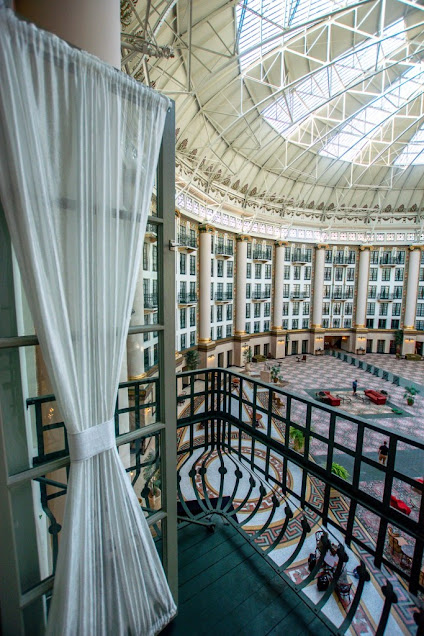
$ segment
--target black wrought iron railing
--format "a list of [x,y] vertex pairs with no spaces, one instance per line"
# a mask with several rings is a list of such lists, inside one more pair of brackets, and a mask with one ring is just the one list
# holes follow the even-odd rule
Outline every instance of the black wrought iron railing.
[[197,248],[197,240],[196,236],[191,235],[187,234],[184,232],[179,232],[178,235],[178,244],[183,247]]
[[295,251],[292,255],[292,259],[291,259],[293,263],[310,263],[312,259],[312,254],[311,252],[301,251]]
[[272,253],[271,249],[267,249],[257,248],[253,250],[253,259],[256,260],[271,260],[272,258]]
[[216,292],[215,295],[215,300],[219,302],[222,302],[229,301],[233,300],[233,293],[231,292]]
[[300,292],[292,292],[291,295],[291,299],[294,300],[302,300],[309,299],[310,297],[310,292],[302,292],[298,291]]
[[[391,606],[397,599],[392,583],[405,593],[386,568],[406,581],[412,593],[423,593],[424,505],[422,498],[414,519],[389,505],[395,480],[422,493],[423,485],[402,467],[401,455],[406,449],[424,455],[424,444],[411,437],[387,431],[369,421],[287,390],[226,370],[213,369],[179,374],[185,385],[186,402],[178,418],[179,494],[181,513],[185,519],[202,523],[215,513],[224,516],[322,619],[333,633],[344,634],[355,616],[371,569],[375,586],[380,584],[385,603],[381,616],[372,616],[378,626],[376,633],[383,634]],[[338,564],[327,592],[317,596],[303,593],[324,565],[328,547],[318,553],[318,562],[309,574],[299,556],[307,557],[309,535],[318,530],[337,537]],[[338,587],[347,557],[351,563],[360,565],[356,570],[359,577],[351,603],[338,626],[332,624],[325,606]],[[412,545],[408,563],[401,565],[391,556],[389,542],[394,528]],[[361,483],[364,470],[373,470],[380,484],[381,495],[365,489]],[[380,440],[387,440],[389,449],[387,465],[378,464],[376,452],[368,452]],[[376,519],[375,532],[365,532],[358,518],[365,511]],[[334,460],[341,461],[342,456],[352,475],[344,480],[334,474]],[[418,611],[411,599],[408,612]],[[340,433],[349,429],[349,442]],[[423,615],[417,612],[417,621],[423,621]],[[295,578],[292,570],[297,565]]]
[[[160,423],[159,400],[159,377],[120,383],[115,409],[115,432],[117,443],[128,446],[125,465],[142,507],[148,517],[152,517],[161,506],[160,488],[161,472],[160,432],[163,427]],[[68,458],[69,452],[67,434],[63,421],[57,417],[57,406],[54,394],[27,398],[26,405],[32,414],[34,422],[37,442],[32,461],[34,466],[48,464],[55,460]],[[59,498],[66,496],[69,467],[69,462],[64,466],[65,473],[58,478],[52,479],[50,473],[34,480],[39,483],[41,506],[48,520],[48,530],[51,537],[51,575],[55,572],[58,553],[59,536],[62,528],[61,521],[63,506],[55,507],[54,503]],[[157,422],[158,431],[142,433],[144,426]],[[153,522],[153,532],[156,537],[160,537],[160,526]]]
[[158,307],[158,298],[157,294],[146,294],[144,297],[144,308],[147,309],[157,309]]
[[380,265],[384,266],[387,265],[399,265],[404,264],[405,260],[404,256],[396,255],[384,255],[380,256]]
[[333,260],[333,264],[338,265],[354,265],[355,263],[355,257],[349,256],[334,256]]
[[252,292],[252,296],[251,296],[253,300],[266,300],[270,298],[271,296],[271,292],[269,291],[258,291],[256,290]]
[[217,244],[215,248],[215,254],[219,255],[228,256],[233,256],[234,251],[233,246],[232,244]]
[[184,293],[183,292],[178,294],[178,303],[181,304],[187,304],[196,303],[197,301],[197,293],[192,293],[188,292]]

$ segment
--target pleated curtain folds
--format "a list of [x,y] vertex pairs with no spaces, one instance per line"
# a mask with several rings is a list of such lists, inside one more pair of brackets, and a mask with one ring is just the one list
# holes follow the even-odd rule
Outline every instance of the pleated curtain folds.
[[[47,632],[60,635],[111,635],[156,634],[171,620],[176,610],[152,537],[112,439],[110,424],[113,415],[158,155],[169,100],[87,54],[74,49],[56,37],[20,20],[9,10],[1,8],[0,19],[0,196],[46,366],[69,436],[78,441],[74,444],[55,582]],[[100,426],[88,435],[84,431]]]

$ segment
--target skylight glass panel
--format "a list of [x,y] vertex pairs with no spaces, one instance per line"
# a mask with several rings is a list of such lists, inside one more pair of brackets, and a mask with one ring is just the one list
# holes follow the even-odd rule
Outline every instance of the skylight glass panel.
[[351,161],[358,155],[375,133],[378,127],[405,105],[407,101],[422,91],[424,72],[424,63],[410,68],[389,87],[385,94],[363,109],[347,123],[340,130],[320,151],[320,155]]
[[[284,37],[284,29],[296,27],[304,23],[327,15],[338,9],[346,7],[356,3],[355,0],[244,0],[237,5],[236,11],[237,27],[239,34],[239,40],[240,66],[242,71],[268,52],[278,48]],[[248,51],[252,47],[257,47],[252,51]],[[290,37],[294,36],[292,31]],[[271,43],[266,41],[272,39]]]
[[407,145],[394,161],[394,165],[400,166],[419,165],[424,165],[424,123],[419,130],[415,134]]
[[[271,125],[280,133],[288,137],[295,129],[298,123],[309,116],[314,111],[359,79],[368,71],[376,66],[378,62],[378,57],[381,52],[377,43],[366,46],[362,42],[353,48],[351,52],[340,57],[331,67],[322,69],[299,83],[296,87],[287,94],[279,98],[277,102],[266,107],[262,112],[267,122]],[[392,34],[395,40],[394,44],[387,39],[386,51],[390,54],[405,44],[405,36],[402,32],[404,23],[402,18],[386,29],[386,35]],[[340,147],[337,141],[335,146]]]

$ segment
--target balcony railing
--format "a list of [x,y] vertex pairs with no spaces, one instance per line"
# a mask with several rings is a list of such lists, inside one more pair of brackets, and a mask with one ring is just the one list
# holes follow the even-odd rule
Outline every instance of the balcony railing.
[[223,244],[217,244],[215,248],[215,254],[219,255],[228,256],[233,256],[234,251],[233,246],[234,245],[228,244],[221,245]]
[[145,235],[144,240],[148,242],[156,242],[157,240],[157,227],[155,224],[151,223],[147,223]]
[[293,263],[310,263],[311,261],[311,253],[306,252],[302,251],[295,251],[292,255],[291,259]]
[[148,295],[144,295],[144,308],[147,309],[157,309],[158,307],[158,296],[154,294],[150,294]]
[[347,256],[339,257],[341,256],[334,256],[333,259],[333,264],[338,265],[354,265],[355,263],[355,257]]
[[[395,433],[361,418],[282,388],[222,369],[208,369],[180,374],[186,389],[176,398],[181,407],[178,420],[178,494],[181,516],[188,521],[211,527],[217,514],[233,526],[261,559],[265,559],[299,598],[317,614],[331,634],[345,634],[354,619],[360,621],[364,610],[358,606],[364,598],[374,595],[382,600],[374,610],[375,633],[382,634],[397,601],[396,591],[402,599],[402,607],[396,618],[401,622],[406,618],[423,625],[423,613],[390,573],[379,570],[383,566],[403,579],[413,594],[424,592],[420,574],[424,544],[423,526],[424,500],[422,495],[415,515],[408,516],[390,506],[390,498],[395,481],[423,495],[423,485],[412,476],[409,465],[403,469],[402,453],[416,453],[418,466],[424,451],[424,444],[409,435]],[[131,465],[126,470],[157,537],[161,532],[152,504],[155,476],[160,469],[160,431],[163,426],[158,408],[159,377],[121,383],[114,414],[117,444],[131,444]],[[60,461],[60,468],[69,466],[69,447],[63,422],[51,422],[49,417],[55,402],[53,394],[27,399],[27,407],[35,414],[36,444],[33,466]],[[67,484],[37,476],[43,508],[49,527],[54,572],[61,528],[51,507],[51,501],[66,496]],[[308,593],[335,541],[338,559],[326,592]],[[349,609],[333,612],[334,596],[341,576],[351,575],[353,568],[359,578],[352,587]],[[412,546],[411,557],[403,566],[393,557],[390,542],[392,528],[397,528]],[[342,455],[352,475],[344,481],[332,473],[333,464]],[[374,450],[379,440],[387,440],[389,451],[387,465],[378,464]],[[368,491],[362,487],[363,471],[372,471],[379,488]],[[372,536],[364,530],[364,514],[359,522],[356,515],[360,509],[377,525]],[[317,563],[307,572],[305,558],[317,545]],[[339,352],[337,356],[364,369],[364,363]],[[53,451],[46,444],[46,438],[54,429],[56,444]],[[303,434],[303,444],[294,444],[294,430]],[[123,390],[131,401],[118,403]],[[341,437],[341,431],[350,431],[348,444]],[[399,384],[399,378],[393,375],[393,384]],[[133,439],[137,429],[142,437]],[[388,372],[383,372],[383,379],[388,379]],[[331,620],[332,615],[338,622],[336,626]]]
[[[424,540],[420,519],[424,512],[424,503],[414,519],[389,506],[394,478],[422,492],[422,485],[400,469],[400,457],[405,446],[411,451],[424,453],[424,445],[408,436],[390,432],[368,421],[286,390],[225,370],[212,369],[181,374],[190,399],[178,419],[181,443],[178,451],[180,476],[178,494],[184,517],[196,523],[212,524],[211,515],[219,515],[235,528],[256,551],[321,619],[332,634],[345,634],[356,614],[358,620],[364,609],[357,609],[361,601],[366,604],[371,592],[385,599],[380,608],[381,614],[372,616],[378,634],[383,634],[391,606],[397,602],[392,583],[404,597],[403,587],[392,577],[389,584],[379,570],[383,565],[405,580],[413,593],[424,590],[420,577]],[[323,566],[330,547],[330,541],[316,551],[317,563],[312,565],[310,572],[305,566],[305,558],[315,547],[315,539],[332,536],[337,548],[338,559],[327,592],[310,594],[310,586]],[[343,571],[345,577],[354,570],[360,579],[353,583],[351,604],[341,615],[329,611]],[[398,528],[413,547],[410,565],[403,567],[392,557],[388,526]],[[387,466],[382,466],[368,448],[370,439],[388,440],[389,452]],[[377,471],[381,487],[376,491],[365,491],[360,482],[365,469]],[[332,473],[333,462],[339,460],[341,454],[353,476],[344,481]],[[375,532],[368,535],[356,515],[368,511],[376,524]],[[353,432],[347,445],[340,437],[338,431],[348,429]],[[304,443],[295,445],[293,430],[302,433]],[[374,583],[369,583],[369,567],[373,574]],[[331,620],[332,616],[339,621],[336,626]],[[204,408],[198,409],[199,401],[204,403]],[[377,580],[384,586],[379,592]],[[416,618],[423,621],[422,611]]]
[[310,298],[310,292],[292,292],[291,295],[291,299],[294,300],[305,300]]
[[337,292],[333,291],[332,298],[332,300],[353,300],[353,293],[351,292]]
[[383,255],[381,256],[380,257],[380,265],[385,266],[390,266],[404,264],[404,259],[399,256],[389,255]]
[[197,302],[197,294],[188,292],[186,293],[179,293],[178,296],[178,303],[181,304],[193,304]]
[[184,247],[194,249],[198,248],[197,247],[197,241],[196,236],[192,236],[187,234],[184,232],[179,232],[178,235],[178,244],[180,247]]
[[252,299],[255,300],[265,300],[270,299],[271,295],[271,292],[265,291],[253,291],[252,294]]
[[215,301],[220,302],[228,302],[233,300],[233,293],[231,292],[216,292],[215,295]]
[[264,261],[271,260],[272,258],[272,252],[273,251],[260,248],[255,248],[253,251],[253,260],[260,260]]

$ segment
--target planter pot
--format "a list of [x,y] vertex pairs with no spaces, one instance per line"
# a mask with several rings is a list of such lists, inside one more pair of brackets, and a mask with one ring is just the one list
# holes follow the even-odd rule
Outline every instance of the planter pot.
[[294,440],[293,445],[293,449],[298,452],[303,452],[304,448],[304,442],[301,442],[297,440]]
[[414,404],[414,399],[412,398],[407,398],[407,402],[408,406],[413,406]]
[[158,489],[155,494],[149,494],[148,496],[149,506],[152,510],[156,510],[160,509],[161,505],[161,491]]
[[249,362],[245,363],[245,370],[246,372],[250,372],[251,370],[251,364],[252,363]]

